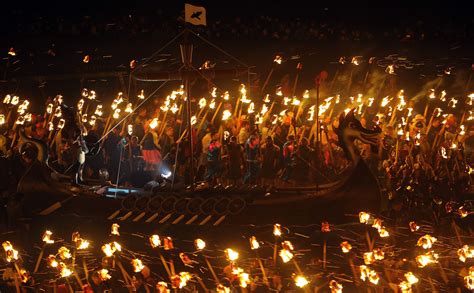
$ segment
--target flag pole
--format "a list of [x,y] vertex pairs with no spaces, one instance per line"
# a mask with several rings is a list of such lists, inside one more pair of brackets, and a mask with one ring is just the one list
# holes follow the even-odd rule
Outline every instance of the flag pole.
[[188,138],[190,146],[190,174],[191,190],[194,190],[194,158],[193,141],[191,119],[191,98],[190,91],[189,74],[192,69],[192,59],[193,45],[189,41],[188,36],[188,30],[189,29],[185,28],[183,44],[180,45],[182,61],[185,68],[183,79],[184,86],[186,95],[187,116],[188,130]]

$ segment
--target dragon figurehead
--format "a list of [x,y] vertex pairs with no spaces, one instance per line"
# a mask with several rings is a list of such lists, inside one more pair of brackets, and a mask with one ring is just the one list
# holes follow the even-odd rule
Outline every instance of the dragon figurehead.
[[355,117],[354,110],[350,110],[347,114],[341,113],[339,120],[339,126],[335,129],[339,139],[339,143],[342,148],[348,157],[356,165],[360,158],[360,153],[355,144],[355,140],[358,140],[365,144],[369,144],[374,147],[378,146],[379,137],[381,132],[381,128],[377,127],[373,130],[363,127],[360,121]]

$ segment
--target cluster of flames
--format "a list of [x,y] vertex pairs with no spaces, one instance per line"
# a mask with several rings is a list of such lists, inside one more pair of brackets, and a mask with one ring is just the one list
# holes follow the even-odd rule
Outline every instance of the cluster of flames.
[[[55,254],[51,254],[46,257],[48,267],[55,269],[61,278],[67,278],[77,273],[74,270],[75,251],[89,249],[90,242],[82,238],[79,232],[73,232],[72,237],[72,246],[60,246]],[[381,277],[377,271],[369,266],[385,258],[385,251],[381,248],[375,248],[370,251],[363,253],[362,257],[364,264],[359,266],[359,273],[360,279],[373,285],[379,285]],[[419,237],[416,246],[426,251],[415,257],[416,264],[421,268],[433,263],[437,263],[439,256],[433,249],[438,239],[428,234]],[[304,288],[312,282],[303,275],[294,257],[294,246],[289,240],[280,241],[281,248],[279,253],[282,263],[293,262],[299,271],[291,276],[296,287]],[[227,248],[224,252],[225,257],[229,262],[231,273],[236,279],[241,288],[247,288],[253,281],[250,274],[236,264],[240,255],[235,249]],[[19,256],[18,252],[8,240],[2,244],[7,262],[14,263],[21,280],[26,283],[30,277],[25,269],[16,266]],[[154,234],[149,236],[149,243],[152,248],[161,248],[165,250],[175,249],[172,238]],[[171,287],[178,289],[186,287],[189,281],[194,278],[193,274],[186,272],[180,272],[170,276]],[[385,236],[379,230],[384,229],[381,220],[366,212],[359,212],[359,223],[370,225],[378,230],[380,238]],[[412,272],[406,272],[398,284],[399,289],[405,293],[412,292],[412,286],[419,282],[419,278]],[[120,263],[120,257],[116,254],[122,251],[122,247],[116,240],[103,245],[102,250],[106,257],[111,258]],[[474,248],[468,245],[464,245],[456,251],[459,259],[463,263],[474,257]],[[133,257],[130,262],[134,272],[139,274],[147,266],[140,258]],[[474,289],[474,267],[470,267],[468,274],[464,276],[465,286],[469,289]],[[332,293],[340,293],[343,289],[343,285],[333,278],[328,285]],[[42,240],[45,246],[54,244],[53,234],[49,229],[43,233]],[[103,282],[111,279],[108,269],[104,268],[96,270],[97,277]],[[252,251],[260,250],[261,244],[255,236],[250,236],[249,241],[249,246]],[[281,224],[274,224],[273,229],[273,234],[276,240],[282,238],[284,233]],[[194,239],[194,245],[197,251],[204,251],[207,243],[201,239]],[[351,253],[352,245],[347,241],[343,241],[340,246],[343,253]],[[169,292],[167,282],[160,282],[155,285],[159,292]],[[120,236],[119,225],[115,223],[111,227],[111,236],[116,238]],[[217,292],[231,292],[231,288],[217,282]],[[184,252],[179,254],[184,264],[189,266],[192,262]],[[415,232],[421,228],[413,221],[409,223],[410,231]],[[322,225],[327,227],[323,230],[330,232],[329,223]]]

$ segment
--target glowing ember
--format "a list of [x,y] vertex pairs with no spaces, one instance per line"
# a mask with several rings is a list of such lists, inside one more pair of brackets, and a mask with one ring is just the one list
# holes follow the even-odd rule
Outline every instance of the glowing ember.
[[195,240],[194,243],[197,250],[203,250],[206,246],[205,240],[204,242],[203,240],[198,238],[198,239]]
[[227,259],[230,261],[234,261],[238,259],[239,257],[239,253],[229,248],[225,250],[225,254]]
[[341,247],[343,253],[348,253],[352,248],[351,244],[347,241],[345,241],[340,244],[340,248]]
[[255,236],[251,236],[253,237],[250,237],[249,242],[250,240],[250,246],[252,250],[254,250],[259,249],[260,245]]
[[51,231],[47,230],[46,230],[43,235],[42,237],[42,241],[46,243],[47,244],[51,244],[55,242],[55,241],[51,239],[52,233]]
[[329,286],[331,290],[331,293],[342,293],[343,286],[340,284],[335,280],[331,280],[329,283]]
[[120,235],[119,231],[119,227],[120,227],[117,223],[113,223],[111,227],[111,235],[115,235],[118,236]]
[[426,253],[421,255],[418,255],[416,258],[417,265],[421,268],[425,267],[427,265],[433,263],[437,263],[438,255],[432,251],[430,251]]
[[425,249],[431,249],[433,244],[437,241],[437,238],[430,236],[432,235],[427,234],[419,238],[418,243],[417,241],[417,246],[420,246],[424,248]]
[[297,275],[293,277],[294,279],[295,285],[300,288],[304,288],[305,286],[309,284],[309,282],[305,276],[299,275]]
[[191,118],[191,125],[195,125],[197,121],[197,119],[195,115],[194,114]]
[[132,259],[131,263],[133,267],[134,271],[135,272],[137,273],[142,271],[144,268],[145,267],[140,259],[136,258],[137,259]]

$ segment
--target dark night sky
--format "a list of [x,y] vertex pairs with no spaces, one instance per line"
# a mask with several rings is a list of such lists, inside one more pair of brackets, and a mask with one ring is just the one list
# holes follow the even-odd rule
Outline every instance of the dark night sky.
[[436,0],[432,1],[422,0],[381,0],[375,1],[365,0],[343,1],[326,0],[286,1],[277,0],[273,1],[264,0],[245,1],[223,0],[218,1],[212,0],[169,1],[157,0],[151,1],[147,0],[129,1],[92,1],[88,0],[78,1],[6,1],[2,4],[3,10],[11,13],[3,13],[2,22],[15,22],[18,17],[18,11],[21,11],[22,19],[27,19],[38,16],[49,17],[62,16],[66,18],[73,18],[88,15],[93,17],[105,18],[128,14],[147,15],[153,14],[157,9],[161,9],[166,16],[180,15],[184,2],[207,6],[209,19],[230,16],[237,16],[266,15],[292,18],[297,17],[307,18],[324,15],[328,17],[342,18],[359,23],[370,22],[379,23],[404,21],[413,18],[435,19],[442,18],[448,20],[453,18],[459,21],[472,21],[473,17],[471,6],[473,1],[442,1]]

